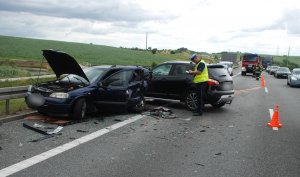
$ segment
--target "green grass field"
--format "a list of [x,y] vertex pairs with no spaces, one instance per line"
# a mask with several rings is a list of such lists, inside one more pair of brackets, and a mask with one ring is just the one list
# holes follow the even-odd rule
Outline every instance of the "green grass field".
[[299,68],[300,66],[300,56],[288,56],[290,57],[284,56],[275,56],[274,59],[274,61],[279,62],[281,62],[282,63],[284,59],[286,59],[290,62],[294,63],[298,65]]
[[74,57],[79,63],[83,63],[87,62],[93,65],[108,64],[140,65],[147,66],[151,66],[152,62],[159,63],[170,60],[187,59],[189,55],[165,54],[153,54],[149,51],[139,51],[121,48],[112,47],[100,45],[66,42],[55,41],[24,38],[12,37],[4,36],[0,36],[0,60],[12,59],[25,60],[34,60],[41,61],[43,58],[41,50],[46,49],[52,49],[64,51]]
[[[24,98],[20,98],[18,99],[14,99],[10,100],[10,108],[9,110],[10,114],[16,114],[17,112],[21,112],[25,110],[30,110],[30,108],[28,108],[24,100]],[[6,105],[5,107],[6,103],[5,100],[1,100],[3,101],[0,101],[0,117],[2,116],[6,116],[5,111],[6,113]]]
[[19,69],[19,68],[11,66],[4,65],[0,65],[0,79],[5,78],[18,77],[22,77],[31,76],[31,75],[28,71]]

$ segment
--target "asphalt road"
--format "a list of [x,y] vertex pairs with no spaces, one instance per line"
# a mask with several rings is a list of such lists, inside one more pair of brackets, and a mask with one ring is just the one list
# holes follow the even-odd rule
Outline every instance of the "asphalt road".
[[[11,176],[54,176],[58,177],[77,176],[112,176],[116,177],[165,176],[179,177],[186,176],[218,176],[227,177],[279,176],[300,176],[300,123],[299,108],[300,102],[299,95],[300,89],[287,87],[285,79],[277,79],[264,73],[266,89],[261,87],[261,83],[250,76],[244,76],[238,75],[234,77],[234,81],[236,93],[235,98],[231,105],[227,105],[219,109],[206,105],[204,115],[200,117],[194,117],[191,112],[187,111],[182,104],[177,102],[155,101],[148,102],[148,110],[161,105],[170,109],[178,116],[174,119],[165,119],[133,114],[120,113],[95,115],[84,122],[65,126],[60,135],[37,142],[30,141],[44,136],[21,126],[26,120],[22,120],[6,123],[0,126],[0,177],[11,173]],[[270,114],[269,109],[274,109],[275,104],[279,104],[279,111],[280,121],[284,126],[277,131],[265,125],[270,121]]]

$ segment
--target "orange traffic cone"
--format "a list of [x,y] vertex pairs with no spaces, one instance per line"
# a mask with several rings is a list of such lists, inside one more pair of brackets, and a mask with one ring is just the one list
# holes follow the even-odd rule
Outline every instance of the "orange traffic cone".
[[261,87],[265,87],[265,81],[263,76],[262,74],[261,83]]
[[279,106],[277,105],[276,104],[275,109],[270,123],[266,124],[270,127],[276,127],[281,128],[282,126],[282,125],[279,121]]

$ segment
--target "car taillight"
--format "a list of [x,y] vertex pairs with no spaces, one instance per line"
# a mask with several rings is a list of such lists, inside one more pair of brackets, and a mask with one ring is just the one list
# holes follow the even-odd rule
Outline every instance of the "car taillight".
[[208,85],[213,86],[218,86],[219,84],[219,82],[215,80],[211,79],[208,80]]

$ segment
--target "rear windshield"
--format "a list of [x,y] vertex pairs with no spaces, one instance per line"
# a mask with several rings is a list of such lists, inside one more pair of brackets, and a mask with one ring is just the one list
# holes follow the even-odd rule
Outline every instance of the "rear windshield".
[[228,71],[223,67],[209,67],[208,70],[210,76],[215,77],[219,77],[228,75]]
[[258,56],[254,55],[245,55],[247,56],[243,56],[243,61],[248,61],[253,62],[257,61]]

